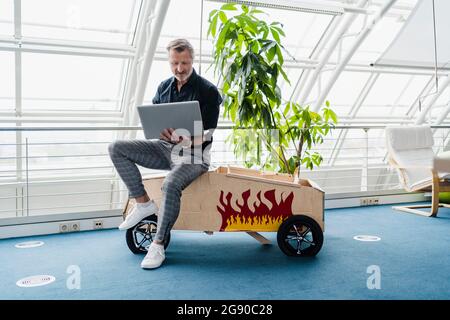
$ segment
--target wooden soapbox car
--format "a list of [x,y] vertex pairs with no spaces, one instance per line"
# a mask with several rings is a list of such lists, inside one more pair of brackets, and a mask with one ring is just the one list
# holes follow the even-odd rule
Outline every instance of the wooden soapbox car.
[[[300,179],[296,184],[292,175],[263,172],[249,169],[233,167],[220,167],[210,170],[199,177],[182,192],[180,214],[172,230],[190,230],[203,231],[210,235],[214,232],[245,232],[263,244],[269,244],[270,241],[257,232],[277,232],[277,243],[282,252],[289,256],[315,256],[320,250],[323,243],[324,219],[324,193],[313,181]],[[134,227],[127,230],[126,239],[129,249],[134,253],[146,253],[148,247],[156,233],[157,223],[157,215],[152,215],[144,219]],[[160,207],[162,193],[161,188],[164,179],[164,175],[143,179],[145,189]],[[124,218],[131,209],[134,201],[129,199],[124,210]],[[166,248],[170,240],[170,235],[165,244]]]

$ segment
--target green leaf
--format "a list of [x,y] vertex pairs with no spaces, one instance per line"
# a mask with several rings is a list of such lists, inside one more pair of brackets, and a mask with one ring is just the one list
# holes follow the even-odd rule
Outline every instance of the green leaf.
[[264,11],[257,9],[252,9],[250,12],[250,14],[254,15],[255,14],[265,13]]
[[273,26],[272,29],[274,29],[280,34],[283,36],[285,36],[285,34],[283,30],[281,28]]
[[227,16],[226,15],[223,11],[220,11],[218,14],[219,17],[222,23],[226,23],[228,20]]
[[270,23],[270,26],[275,26],[279,25],[283,26],[283,24],[279,22],[275,21],[275,22]]
[[270,31],[274,39],[277,43],[280,43],[281,42],[278,31],[273,28],[270,28]]
[[211,21],[212,16],[216,14],[216,13],[219,11],[215,9],[213,10],[209,13],[209,17],[208,21]]
[[292,103],[291,105],[294,112],[294,115],[298,115],[300,112],[299,105],[296,103]]
[[267,56],[268,61],[271,62],[272,62],[272,61],[275,56],[276,52],[276,48],[277,47],[273,46],[268,50],[266,57]]
[[285,107],[284,111],[283,112],[283,113],[286,117],[289,112],[291,108],[291,102],[288,102]]
[[269,68],[268,72],[269,72],[271,77],[270,78],[270,83],[272,87],[276,87],[276,85],[278,77],[278,69],[276,64],[275,64],[270,68]]
[[335,124],[339,121],[338,120],[336,113],[334,112],[330,109],[330,115],[332,119]]
[[221,10],[235,11],[238,9],[235,6],[237,5],[233,3],[228,3],[223,5],[222,4]]
[[290,82],[287,75],[281,66],[280,68],[278,68],[285,81],[289,84],[290,84]]
[[215,48],[218,52],[222,52],[223,47],[225,46],[225,42],[227,39],[228,32],[232,26],[232,24],[231,23],[227,23],[225,24],[224,24],[220,31],[215,44]]
[[280,90],[279,86],[275,86],[275,92],[277,99],[277,104],[280,104],[281,102],[281,95],[282,97],[281,88]]
[[254,35],[257,34],[258,30],[257,25],[252,19],[246,16],[242,15],[236,17],[240,22],[243,26],[248,27],[250,32]]
[[276,42],[271,40],[267,40],[261,39],[258,41],[262,44],[261,47],[261,52],[267,52],[275,46],[276,46]]
[[278,123],[280,121],[281,117],[280,113],[279,112],[276,112],[275,111],[274,116]]
[[236,118],[237,106],[236,99],[231,105],[229,111],[230,117],[232,122],[236,122]]
[[211,34],[214,38],[216,35],[216,31],[217,25],[218,15],[215,15],[212,20],[210,24],[210,26],[208,31],[208,35]]
[[276,48],[276,52],[280,65],[283,65],[284,61],[284,59],[280,48],[277,44]]

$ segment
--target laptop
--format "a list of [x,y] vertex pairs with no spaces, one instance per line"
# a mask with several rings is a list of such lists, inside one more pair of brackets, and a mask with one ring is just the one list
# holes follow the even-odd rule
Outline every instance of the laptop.
[[200,136],[203,134],[203,126],[201,113],[199,103],[198,101],[187,101],[185,102],[166,103],[140,106],[137,107],[141,123],[144,131],[144,135],[146,139],[159,139],[162,131],[167,128],[175,128],[177,135]]

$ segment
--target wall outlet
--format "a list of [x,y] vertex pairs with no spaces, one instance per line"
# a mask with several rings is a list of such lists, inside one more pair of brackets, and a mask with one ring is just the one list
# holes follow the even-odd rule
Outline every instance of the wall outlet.
[[361,206],[365,206],[378,205],[379,203],[379,198],[371,197],[373,198],[361,198],[360,201]]
[[95,220],[93,223],[93,229],[103,229],[103,221],[101,220]]
[[69,230],[73,232],[80,231],[80,222],[75,221],[77,222],[69,222]]
[[59,225],[59,229],[60,233],[70,232],[68,231],[70,231],[69,224],[67,223],[62,223]]

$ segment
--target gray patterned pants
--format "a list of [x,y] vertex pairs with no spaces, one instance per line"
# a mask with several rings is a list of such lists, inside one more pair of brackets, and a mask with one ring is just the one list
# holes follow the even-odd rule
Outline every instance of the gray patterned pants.
[[196,158],[195,163],[189,152],[184,158],[177,157],[176,152],[177,147],[170,143],[162,140],[119,140],[109,145],[109,153],[112,161],[119,175],[127,187],[129,192],[129,197],[134,198],[142,196],[146,193],[142,180],[142,177],[137,165],[151,169],[166,170],[170,170],[163,183],[162,188],[162,199],[158,214],[158,224],[156,240],[164,241],[175,223],[180,211],[180,202],[182,191],[193,181],[199,176],[208,170],[209,166],[209,160],[203,162],[201,158]]

